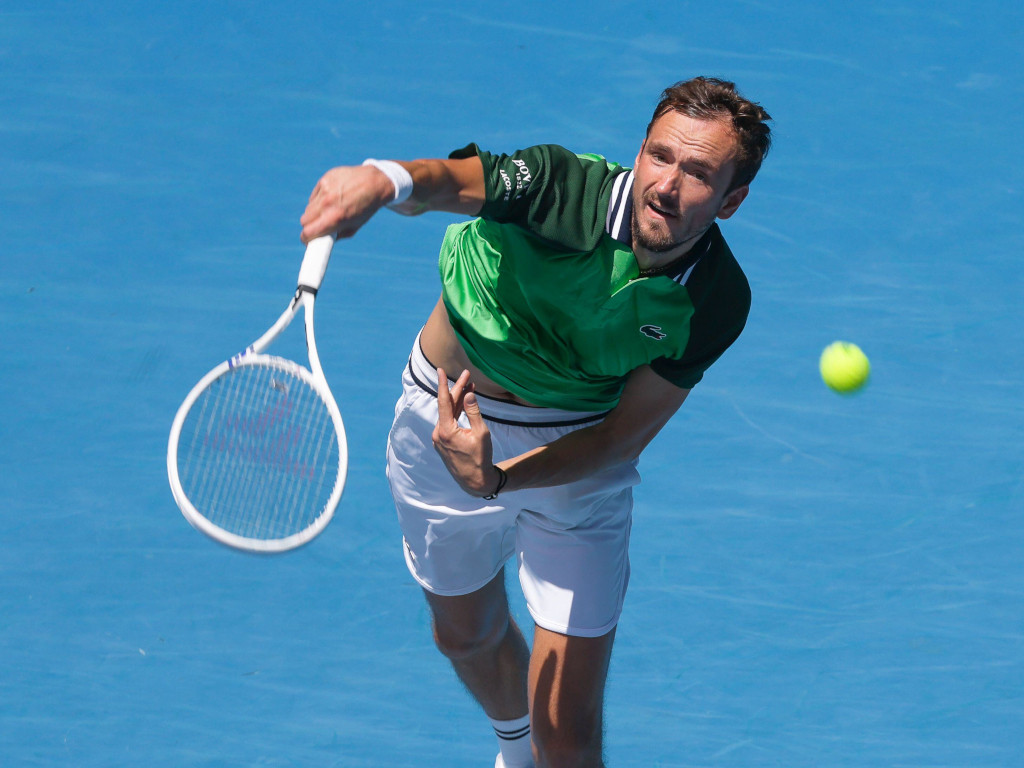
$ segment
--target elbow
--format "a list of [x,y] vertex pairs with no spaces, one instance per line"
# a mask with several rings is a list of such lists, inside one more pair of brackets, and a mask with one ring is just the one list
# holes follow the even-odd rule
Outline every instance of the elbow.
[[633,441],[619,443],[617,449],[612,452],[612,459],[614,463],[632,463],[637,461],[647,444]]
[[621,451],[620,463],[636,463],[639,459],[647,443],[632,446],[627,450]]
[[600,430],[596,436],[598,444],[604,447],[605,466],[613,466],[624,463],[635,463],[651,440],[645,436],[629,435],[625,436],[612,434],[611,430]]

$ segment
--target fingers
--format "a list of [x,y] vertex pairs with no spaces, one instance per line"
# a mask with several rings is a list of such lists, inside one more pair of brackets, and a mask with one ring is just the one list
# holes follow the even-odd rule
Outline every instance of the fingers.
[[310,196],[305,210],[300,219],[300,224],[302,226],[301,241],[307,244],[314,239],[331,231],[329,189],[329,172],[317,182]]
[[474,392],[470,391],[464,395],[463,407],[469,421],[471,430],[480,431],[487,430],[479,405],[478,401]]
[[314,239],[336,229],[337,223],[333,221],[330,212],[322,203],[323,197],[313,198],[300,219],[300,223],[302,227],[301,236],[302,242],[307,244]]
[[394,186],[387,176],[375,168],[362,166],[332,168],[317,182],[311,194],[305,211],[299,221],[302,226],[301,239],[307,243],[317,237],[333,232],[340,238],[351,237],[384,205],[394,196]]
[[302,242],[307,245],[313,240],[331,231],[329,226],[323,217],[317,217],[304,221],[300,220],[303,226],[300,236]]
[[443,416],[445,420],[457,421],[463,410],[465,396],[472,391],[473,387],[470,381],[470,373],[464,370],[457,380],[450,384],[446,372],[441,368],[437,368],[438,382],[438,397],[439,419]]
[[442,368],[436,368],[438,380],[437,400],[438,406],[438,426],[447,425],[455,420],[454,411],[454,404],[452,394],[449,389],[447,376]]
[[[467,371],[463,372],[456,381],[450,384],[443,369],[438,368],[438,420],[432,436],[434,446],[451,475],[461,488],[472,495],[483,496],[490,492],[497,482],[493,475],[499,475],[493,467],[490,432],[485,423]],[[462,412],[466,413],[470,428],[459,426],[458,418]]]
[[457,420],[463,411],[464,405],[464,399],[467,394],[472,391],[473,386],[470,380],[470,375],[468,371],[464,371],[451,387],[451,395],[454,407],[453,415]]

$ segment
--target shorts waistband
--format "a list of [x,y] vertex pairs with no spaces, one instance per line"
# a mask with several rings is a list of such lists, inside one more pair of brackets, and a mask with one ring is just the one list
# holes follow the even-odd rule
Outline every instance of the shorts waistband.
[[[535,427],[564,427],[582,425],[599,421],[607,415],[608,411],[592,412],[574,411],[541,407],[534,407],[486,396],[478,393],[477,395],[482,415],[486,420],[507,425]],[[437,367],[426,358],[421,348],[419,335],[417,335],[408,363],[408,371],[415,384],[422,390],[437,398]],[[450,384],[455,382],[449,377]]]

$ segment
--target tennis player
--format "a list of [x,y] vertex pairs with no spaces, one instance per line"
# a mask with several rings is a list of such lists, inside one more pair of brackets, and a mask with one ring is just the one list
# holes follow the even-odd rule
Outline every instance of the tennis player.
[[[404,539],[405,560],[431,607],[436,644],[490,719],[499,741],[498,768],[602,766],[603,698],[612,645],[629,578],[628,548],[638,457],[745,325],[750,303],[749,285],[715,222],[737,212],[770,144],[769,115],[725,81],[698,77],[665,90],[631,169],[549,144],[498,156],[471,145],[445,158],[404,162],[369,160],[362,166],[333,168],[317,183],[302,219],[304,241],[332,231],[350,237],[384,205],[411,216],[435,209],[475,217],[448,227],[439,257],[442,294],[412,348],[388,445],[388,474]],[[503,566],[513,555],[534,627],[532,652],[509,613]]]

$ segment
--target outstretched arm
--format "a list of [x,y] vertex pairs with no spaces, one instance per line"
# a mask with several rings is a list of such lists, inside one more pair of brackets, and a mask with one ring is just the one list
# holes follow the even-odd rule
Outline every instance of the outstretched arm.
[[[301,237],[307,243],[314,238],[333,232],[339,237],[352,237],[379,209],[394,200],[395,188],[389,177],[376,167],[364,165],[336,167],[327,172],[315,186],[300,222],[303,227]],[[410,198],[393,209],[407,215],[416,215],[432,210],[476,216],[486,199],[482,164],[478,157],[463,159],[426,159],[398,163],[412,176],[413,188]]]
[[[508,477],[502,492],[531,487],[546,487],[570,483],[619,463],[637,458],[685,400],[690,390],[677,387],[658,375],[648,366],[642,366],[630,375],[617,406],[599,423],[569,433],[553,442],[498,464]],[[492,462],[490,434],[470,386],[468,373],[464,373],[449,390],[444,372],[439,369],[439,421],[434,433],[434,444],[452,475],[462,488],[472,495],[482,496],[492,493],[498,486],[500,475]],[[463,410],[471,423],[468,429],[459,427],[456,420]]]

